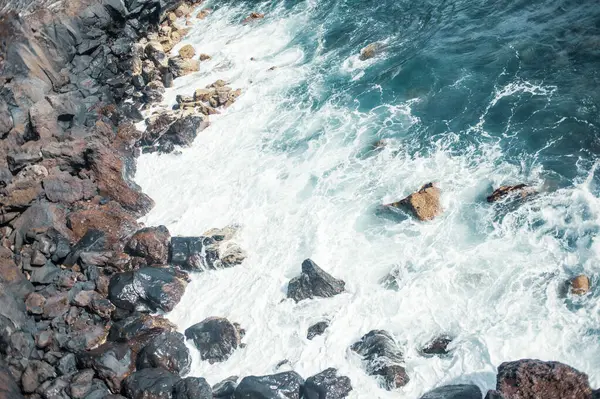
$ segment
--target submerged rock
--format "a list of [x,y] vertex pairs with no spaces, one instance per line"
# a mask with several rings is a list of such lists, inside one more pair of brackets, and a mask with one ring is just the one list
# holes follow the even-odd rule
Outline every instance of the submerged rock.
[[493,191],[491,195],[487,197],[487,202],[493,203],[503,199],[509,196],[517,196],[522,199],[528,197],[536,192],[531,188],[525,184],[519,184],[517,185],[510,185],[502,186]]
[[412,194],[398,202],[385,205],[385,207],[390,207],[407,209],[409,211],[417,218],[422,221],[432,220],[442,212],[440,201],[440,189],[432,183],[428,183],[420,188],[418,192]]
[[173,399],[212,399],[213,397],[212,389],[208,383],[204,378],[192,377],[188,377],[177,382],[174,387],[174,392]]
[[375,42],[370,44],[361,49],[359,59],[363,61],[374,57],[379,54],[382,50],[384,46],[380,43]]
[[302,271],[301,275],[292,279],[289,283],[287,297],[293,299],[298,302],[304,299],[308,299],[316,297],[330,297],[344,292],[345,282],[334,278],[323,270],[310,259],[306,259],[302,264]]
[[185,335],[187,339],[192,339],[195,345],[200,352],[202,360],[208,360],[210,364],[227,360],[236,348],[237,349],[241,342],[241,335],[238,327],[224,318],[214,317],[210,317],[194,325],[185,330]]
[[146,368],[162,368],[177,374],[185,375],[189,372],[191,364],[191,357],[185,344],[185,340],[183,335],[177,332],[165,332],[152,338],[143,348],[138,355],[136,364],[138,370]]
[[242,22],[244,24],[264,18],[264,14],[255,12],[253,12],[248,15]]
[[303,399],[339,399],[347,397],[349,393],[353,389],[349,378],[345,376],[338,376],[336,368],[329,368],[318,374],[307,379],[304,385],[303,392],[304,392]]
[[571,293],[575,295],[583,295],[589,292],[590,288],[590,282],[589,278],[585,275],[580,275],[571,279],[570,283],[571,289]]
[[452,341],[452,337],[444,335],[438,337],[434,339],[422,348],[420,352],[425,356],[438,355],[442,356],[448,354],[449,352],[447,348]]
[[327,328],[328,328],[329,324],[327,321],[321,321],[309,327],[307,333],[307,339],[311,340],[315,337],[324,333]]
[[422,399],[481,399],[482,393],[480,389],[475,385],[471,385],[461,384],[459,385],[454,385],[442,386],[428,392],[420,398]]
[[126,378],[124,382],[124,391],[128,398],[133,399],[169,399],[173,397],[173,390],[175,385],[178,381],[179,377],[172,373],[166,370],[158,368],[146,368],[135,372]]
[[409,378],[403,366],[403,354],[393,337],[387,332],[383,330],[372,330],[351,346],[351,350],[362,356],[363,360],[366,364],[366,370],[369,375],[379,376],[383,377],[384,387],[389,390],[404,386],[409,382]]
[[290,371],[272,375],[262,376],[250,376],[243,378],[237,387],[234,395],[235,399],[300,399],[301,395],[301,388],[304,383],[304,381],[298,373]]

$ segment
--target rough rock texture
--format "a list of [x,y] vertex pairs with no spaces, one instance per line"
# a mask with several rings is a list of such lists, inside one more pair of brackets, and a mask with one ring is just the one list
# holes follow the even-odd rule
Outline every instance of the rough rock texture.
[[525,184],[520,184],[516,185],[510,185],[502,186],[494,190],[492,194],[487,197],[487,202],[493,203],[501,200],[511,196],[518,198],[523,199],[535,193],[535,190],[534,190]]
[[213,397],[212,390],[210,386],[207,381],[203,378],[193,377],[187,377],[177,382],[174,387],[174,392],[173,399],[212,399]]
[[570,283],[571,289],[571,293],[575,295],[584,295],[590,291],[590,282],[589,278],[585,275],[580,275],[571,279]]
[[211,363],[220,362],[226,360],[241,343],[241,335],[238,327],[224,318],[210,317],[192,326],[185,330],[185,335],[187,339],[191,339],[200,352],[201,358],[207,360]]
[[89,368],[94,370],[99,378],[101,378],[114,393],[120,392],[122,381],[133,372],[135,368],[134,359],[134,354],[126,343],[117,344],[111,343],[106,343],[97,348],[87,352],[83,352],[78,355],[78,364],[83,368]]
[[306,259],[302,264],[302,271],[301,275],[292,279],[289,283],[287,296],[298,302],[304,299],[308,299],[316,297],[330,297],[344,292],[345,282],[334,278],[323,270],[310,259]]
[[298,373],[291,371],[265,376],[249,376],[242,379],[235,391],[234,398],[237,399],[281,399],[285,398],[292,399],[300,399],[301,395],[301,388],[304,383],[304,381]]
[[194,270],[201,269],[215,269],[219,256],[217,247],[215,245],[215,239],[208,237],[172,237],[171,242],[171,249],[170,262],[176,265],[180,265],[188,269]]
[[379,43],[375,42],[368,45],[361,49],[359,59],[364,61],[365,60],[375,57],[377,55],[382,51],[383,47],[381,43]]
[[432,220],[442,212],[440,201],[440,189],[432,183],[428,183],[420,188],[418,192],[412,194],[398,202],[387,204],[386,207],[390,207],[406,209],[421,221]]
[[449,352],[447,347],[452,341],[452,337],[445,335],[437,337],[428,343],[420,350],[421,354],[427,356],[436,355],[440,356],[447,355]]
[[193,46],[189,44],[186,45],[180,48],[178,54],[184,59],[189,59],[193,58],[195,54],[195,50]]
[[311,340],[315,337],[323,334],[329,325],[330,324],[326,321],[322,321],[315,324],[309,327],[307,333],[307,339]]
[[481,399],[482,393],[480,389],[475,385],[467,385],[463,384],[461,385],[454,385],[442,386],[428,392],[420,398],[422,399]]
[[140,335],[148,333],[153,333],[157,334],[175,331],[176,330],[176,326],[166,319],[160,316],[153,316],[143,313],[136,313],[130,316],[114,322],[109,331],[108,340],[113,341],[119,341],[126,342]]
[[351,382],[349,378],[344,376],[338,376],[336,368],[329,368],[320,373],[308,378],[305,382],[303,389],[303,398],[308,399],[339,399],[347,397],[352,388]]
[[212,394],[214,398],[219,398],[230,399],[234,398],[235,390],[237,386],[238,376],[231,376],[220,382],[216,384],[212,387]]
[[169,399],[173,397],[173,389],[179,378],[174,374],[161,368],[147,368],[135,372],[126,378],[124,382],[124,391],[127,397],[133,399]]
[[185,375],[189,372],[191,364],[191,357],[185,344],[185,340],[182,334],[175,332],[165,332],[156,336],[149,341],[140,352],[137,357],[136,365],[138,370],[145,368],[162,368],[177,374]]
[[156,227],[151,227],[142,229],[136,232],[131,238],[126,246],[126,250],[133,255],[145,258],[149,265],[155,264],[164,265],[168,263],[170,236],[168,229],[164,226],[160,226]]

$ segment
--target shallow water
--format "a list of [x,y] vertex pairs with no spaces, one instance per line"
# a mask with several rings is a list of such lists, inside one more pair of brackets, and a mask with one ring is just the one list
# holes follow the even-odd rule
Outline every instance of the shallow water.
[[[188,38],[172,51],[187,43],[214,58],[201,64],[201,72],[176,80],[164,103],[173,105],[176,94],[188,94],[220,78],[244,93],[179,155],[143,155],[139,160],[137,181],[157,205],[143,221],[148,225],[165,224],[173,235],[198,235],[211,228],[236,223],[243,227],[236,240],[249,254],[244,264],[235,268],[195,274],[180,304],[168,316],[182,330],[210,316],[223,316],[246,328],[245,348],[237,350],[226,362],[212,365],[202,361],[194,348],[192,374],[214,383],[230,375],[271,374],[284,358],[305,378],[332,366],[353,380],[352,398],[416,398],[434,386],[469,381],[486,390],[494,387],[496,367],[502,362],[528,357],[565,362],[589,374],[593,388],[600,387],[600,315],[598,273],[600,210],[597,165],[600,132],[598,107],[600,7],[596,2],[502,1],[373,1],[311,0],[270,2],[208,1],[202,7],[215,9],[206,19],[195,21]],[[392,393],[379,388],[348,347],[370,329],[388,329],[403,346],[410,384]],[[346,284],[347,292],[332,298],[295,302],[284,299],[288,281],[299,273],[302,260],[309,257]],[[425,224],[403,216],[392,219],[377,213],[377,205],[401,199],[431,180],[441,187],[444,215]],[[495,186],[524,182],[535,186],[542,193],[518,206],[489,205],[484,199]],[[451,357],[423,358],[417,349],[442,332],[456,336]],[[592,276],[592,292],[580,299],[562,295],[562,282],[582,272]],[[385,51],[375,59],[360,61],[359,49],[376,40],[385,43]],[[325,334],[308,342],[306,328],[325,318],[332,322]],[[250,11],[265,12],[266,18],[253,24],[239,24]],[[383,150],[374,152],[371,145],[382,138],[389,143]],[[396,277],[392,289],[381,283],[390,273]]]

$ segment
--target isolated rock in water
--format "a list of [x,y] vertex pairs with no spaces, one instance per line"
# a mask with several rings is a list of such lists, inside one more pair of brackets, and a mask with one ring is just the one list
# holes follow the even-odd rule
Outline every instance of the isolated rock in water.
[[336,368],[329,368],[318,374],[307,379],[303,389],[304,394],[303,399],[339,399],[347,397],[352,388],[351,382],[349,378],[345,376],[338,376]]
[[241,22],[245,24],[256,20],[262,19],[264,18],[264,14],[255,12],[251,12],[249,16],[245,18],[245,19]]
[[136,364],[138,370],[145,368],[163,368],[174,373],[184,375],[189,372],[191,363],[191,357],[185,344],[185,340],[183,335],[177,332],[165,332],[152,338],[144,347],[138,355]]
[[302,271],[301,275],[292,279],[289,283],[287,296],[298,302],[302,300],[317,297],[330,297],[344,292],[345,282],[334,278],[323,270],[310,259],[306,259],[302,264]]
[[571,293],[575,295],[583,295],[589,292],[590,288],[590,282],[589,278],[585,275],[580,275],[575,277],[570,281],[571,289]]
[[416,216],[419,220],[424,221],[431,220],[437,216],[442,212],[440,201],[440,189],[432,183],[428,183],[419,189],[419,191],[410,195],[401,201],[385,205],[388,207],[403,208],[408,210]]
[[157,227],[150,227],[139,230],[133,235],[127,244],[126,248],[130,254],[145,258],[149,265],[155,264],[164,265],[168,263],[170,236],[168,229],[164,226],[159,226]]
[[193,46],[189,44],[188,44],[180,48],[179,52],[178,52],[180,57],[184,59],[189,59],[193,58],[195,54],[195,50]]
[[448,336],[440,336],[429,342],[426,346],[421,349],[421,353],[426,356],[429,355],[445,355],[449,353],[448,348],[447,350],[448,345],[452,342],[452,338]]
[[210,386],[207,381],[203,378],[193,377],[188,377],[177,382],[174,387],[174,392],[173,399],[212,399],[213,397],[212,390]]
[[126,378],[124,382],[124,391],[127,397],[133,399],[171,399],[173,396],[173,391],[174,385],[178,382],[179,377],[172,373],[166,370],[158,368],[147,368],[135,372]]
[[109,331],[108,340],[113,341],[123,341],[127,342],[135,337],[148,332],[161,333],[171,332],[176,330],[176,326],[168,320],[161,316],[155,316],[142,313],[136,313],[126,318],[114,322]]
[[366,364],[366,370],[369,375],[382,376],[384,381],[384,387],[389,390],[404,386],[409,382],[409,378],[403,366],[403,354],[395,340],[388,332],[381,330],[373,330],[362,337],[361,340],[352,345],[350,349],[361,355]]
[[506,399],[540,398],[549,399],[590,399],[592,394],[587,375],[567,365],[557,362],[547,362],[529,359],[502,363],[498,369],[496,390]]
[[234,397],[235,390],[237,386],[238,376],[232,376],[216,384],[212,388],[212,394],[214,398],[219,398],[230,399]]
[[201,53],[199,56],[199,60],[201,61],[205,61],[211,59],[211,56],[207,54]]
[[113,392],[119,392],[121,388],[121,384],[124,378],[134,371],[135,367],[134,359],[134,355],[129,347],[126,343],[117,344],[113,343],[105,343],[99,347],[89,351],[78,354],[78,365],[82,368],[90,368],[95,370],[97,376],[103,380]]
[[517,196],[522,199],[535,193],[535,191],[531,188],[525,184],[520,184],[516,185],[510,185],[502,186],[492,192],[494,193],[487,197],[487,202],[493,203],[498,201],[508,196]]
[[167,311],[171,311],[180,300],[188,283],[178,276],[169,268],[145,267],[135,271],[116,274],[111,278],[108,298],[118,307],[129,311],[137,310],[143,312],[154,312],[158,310]]
[[224,318],[214,317],[210,317],[194,325],[185,330],[185,335],[187,339],[192,339],[200,353],[202,360],[208,360],[210,364],[227,360],[236,348],[237,349],[241,342],[241,337],[240,332],[236,326]]
[[328,327],[329,325],[330,324],[326,321],[316,323],[308,328],[307,337],[311,341],[315,336],[322,335]]
[[428,392],[420,398],[422,399],[481,399],[482,393],[480,389],[475,385],[471,385],[461,384],[459,385],[454,385],[442,386]]
[[300,399],[301,395],[301,388],[304,383],[304,381],[298,373],[291,371],[265,376],[249,376],[242,379],[235,391],[234,398],[237,399],[281,399],[285,398],[292,399]]
[[171,242],[171,253],[170,262],[176,265],[180,265],[187,268],[192,269],[214,268],[219,258],[218,248],[214,245],[216,241],[210,237],[172,237]]
[[372,43],[361,49],[359,59],[364,61],[365,60],[372,58],[379,54],[383,48],[383,47],[380,43],[374,42],[376,43]]

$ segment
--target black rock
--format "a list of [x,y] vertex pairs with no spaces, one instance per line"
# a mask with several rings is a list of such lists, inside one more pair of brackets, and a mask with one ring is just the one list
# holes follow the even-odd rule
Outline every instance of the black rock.
[[71,374],[77,370],[77,364],[75,355],[71,353],[68,353],[61,358],[58,362],[57,369],[60,375],[64,375]]
[[454,385],[442,386],[428,392],[421,397],[421,399],[482,399],[482,393],[480,389],[474,385],[470,385],[462,384],[460,385]]
[[56,377],[56,373],[53,367],[49,364],[43,361],[35,360],[31,360],[24,372],[21,378],[21,382],[24,393],[30,393],[35,392],[38,387],[44,382],[51,378]]
[[174,399],[213,399],[212,391],[210,386],[204,378],[191,377],[187,377],[177,382],[174,387]]
[[215,240],[210,237],[171,237],[171,243],[170,262],[177,265],[190,269],[213,269],[218,258],[218,252],[215,246]]
[[90,369],[86,369],[74,375],[71,382],[70,393],[71,397],[78,399],[84,398],[92,389],[92,382],[94,375],[94,370]]
[[185,340],[183,335],[177,332],[166,332],[152,338],[141,351],[138,355],[136,363],[138,370],[146,368],[163,368],[174,373],[184,375],[189,372],[191,363],[191,357],[185,344]]
[[310,259],[306,259],[302,264],[302,271],[301,275],[292,279],[289,283],[287,296],[298,302],[302,300],[317,297],[330,297],[344,292],[345,282],[334,278],[323,270]]
[[[505,399],[500,393],[494,390],[489,390],[491,391],[488,391],[484,399]],[[593,395],[592,398],[593,399],[600,399],[600,396],[597,397]]]
[[[139,109],[134,105],[130,103],[123,103],[119,108],[119,110],[121,114],[124,118],[129,119],[135,122],[138,122],[143,120],[143,116]],[[143,86],[143,81],[142,84]]]
[[166,132],[159,140],[159,144],[164,145],[167,141],[175,145],[184,146],[188,146],[192,144],[198,133],[208,127],[208,122],[204,121],[203,117],[196,115],[186,115],[173,123]]
[[172,373],[163,369],[157,368],[146,368],[135,372],[126,378],[124,382],[124,392],[127,397],[131,399],[169,399],[173,398],[173,392],[175,384],[179,381],[179,377]]
[[49,261],[43,266],[34,268],[31,274],[30,278],[30,282],[34,284],[40,284],[44,285],[51,284],[57,279],[60,273],[60,269],[51,262]]
[[20,389],[13,377],[8,369],[0,365],[0,398],[5,399],[23,399]]
[[70,376],[63,376],[53,380],[49,380],[43,383],[36,391],[45,399],[69,399],[70,397],[66,392],[69,386]]
[[202,360],[207,360],[211,363],[225,361],[240,344],[241,339],[240,332],[236,326],[224,318],[210,317],[194,325],[185,330],[185,335],[187,339],[192,339],[200,353]]
[[237,399],[280,399],[284,398],[293,399],[300,399],[301,391],[304,381],[298,373],[291,371],[265,376],[249,376],[242,379],[235,391],[234,398]]
[[124,378],[130,374],[134,369],[135,365],[133,361],[134,356],[129,346],[124,343],[117,344],[113,343],[106,343],[95,349],[77,354],[79,368],[92,368],[96,373],[108,386],[114,392],[119,392],[121,388],[121,384]]
[[109,331],[108,340],[111,341],[128,341],[139,335],[150,332],[159,333],[175,330],[175,326],[166,319],[161,316],[153,316],[146,314],[136,313],[121,320],[119,320],[114,322]]
[[169,88],[173,86],[173,74],[169,72],[168,72],[163,75],[163,83],[165,87],[165,88]]
[[212,394],[214,398],[234,399],[235,390],[237,386],[238,376],[232,376],[216,384],[212,388]]
[[308,328],[307,337],[307,339],[312,340],[315,336],[322,335],[328,327],[329,325],[330,324],[326,321],[322,321],[313,325]]
[[395,340],[388,332],[381,330],[372,330],[351,346],[351,349],[360,355],[366,363],[366,370],[369,375],[382,376],[384,381],[384,388],[391,390],[405,385],[409,382],[409,378],[403,366],[403,354]]
[[345,376],[338,376],[336,368],[329,368],[318,374],[307,379],[303,389],[304,394],[303,399],[339,399],[347,397],[352,388],[351,382],[349,378]]
[[86,233],[73,247],[71,251],[63,263],[66,265],[71,266],[75,264],[79,260],[81,253],[86,252],[91,253],[106,250],[106,236],[104,232],[97,230],[90,229]]
[[421,349],[421,353],[425,356],[438,355],[440,356],[447,355],[449,352],[447,348],[450,343],[452,342],[452,338],[444,335],[436,338],[430,342],[424,347]]

